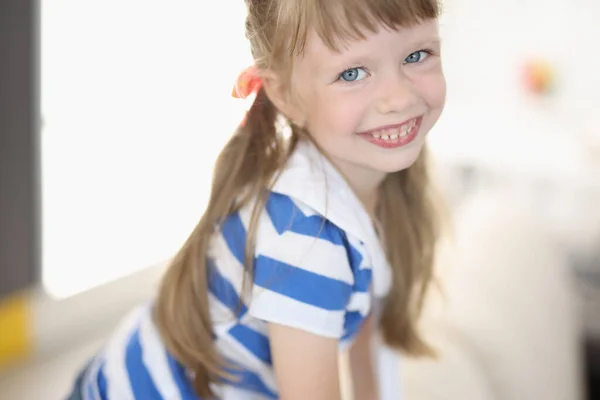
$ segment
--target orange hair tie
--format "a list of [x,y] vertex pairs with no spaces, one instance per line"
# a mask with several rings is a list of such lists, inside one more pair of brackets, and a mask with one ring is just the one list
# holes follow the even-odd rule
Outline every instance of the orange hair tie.
[[252,94],[256,94],[262,86],[262,80],[258,74],[258,70],[256,66],[252,66],[245,69],[239,76],[233,89],[232,94],[234,98],[246,99],[248,97]]

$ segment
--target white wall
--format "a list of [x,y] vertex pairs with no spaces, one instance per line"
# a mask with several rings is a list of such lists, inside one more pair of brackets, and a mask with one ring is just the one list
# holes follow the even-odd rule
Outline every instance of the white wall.
[[244,104],[231,99],[231,89],[238,72],[251,61],[243,33],[244,3],[212,2],[209,10],[203,2],[187,0],[174,2],[129,0],[125,1],[55,0],[42,3],[42,106],[45,125],[42,135],[43,171],[43,279],[46,290],[56,297],[69,296],[166,259],[174,253],[199,219],[208,195],[213,162],[218,151],[242,117]]

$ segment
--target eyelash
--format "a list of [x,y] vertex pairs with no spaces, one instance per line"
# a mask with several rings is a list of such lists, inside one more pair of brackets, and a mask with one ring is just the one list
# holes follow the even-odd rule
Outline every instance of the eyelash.
[[[357,81],[345,81],[342,79],[342,75],[349,70],[360,69],[367,71],[367,69],[363,66],[354,66],[344,69],[338,76],[337,81],[339,81],[345,83],[352,83]],[[421,49],[409,54],[409,58],[412,54],[424,52],[425,53],[429,56],[433,56],[437,54],[433,49],[429,49],[428,48],[424,49]],[[413,64],[419,64],[423,61],[419,61]],[[410,64],[405,62],[404,60],[403,65],[408,64]]]
[[[425,53],[429,56],[437,55],[433,49],[429,49],[425,48],[427,49],[421,49],[414,52],[409,55],[409,57],[413,54],[417,53],[421,53],[421,52]],[[416,64],[421,63],[421,61],[420,61]]]

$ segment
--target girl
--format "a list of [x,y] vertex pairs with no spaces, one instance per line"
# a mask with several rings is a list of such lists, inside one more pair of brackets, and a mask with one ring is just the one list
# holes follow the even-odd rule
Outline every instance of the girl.
[[441,65],[437,21],[439,10],[435,0],[249,0],[246,27],[255,63],[239,80],[235,94],[244,97],[254,91],[256,96],[244,122],[224,148],[217,161],[208,208],[193,233],[169,266],[155,302],[134,312],[83,373],[73,395],[88,399],[286,399],[336,400],[341,398],[338,369],[340,348],[348,350],[355,399],[380,399],[371,345],[377,335],[386,345],[416,356],[431,352],[415,329],[425,293],[432,276],[433,251],[437,230],[424,154],[425,137],[440,115],[445,100],[445,83]]

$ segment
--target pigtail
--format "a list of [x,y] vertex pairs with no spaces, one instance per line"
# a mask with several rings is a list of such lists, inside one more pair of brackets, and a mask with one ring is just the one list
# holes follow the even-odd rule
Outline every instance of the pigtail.
[[392,288],[386,300],[381,321],[381,328],[384,339],[390,345],[412,355],[419,356],[430,356],[434,353],[421,337],[417,328],[427,291],[433,279],[435,248],[439,232],[439,216],[430,182],[426,147],[416,162],[408,169],[389,175],[382,184],[380,204],[378,212],[383,229],[388,258],[392,267]]
[[[277,111],[262,88],[249,111],[245,122],[232,137],[219,155],[215,166],[210,197],[207,208],[200,221],[170,265],[162,279],[155,308],[155,321],[166,348],[185,368],[193,372],[193,387],[200,398],[210,399],[215,397],[210,385],[228,376],[224,371],[227,366],[217,353],[213,341],[212,322],[207,294],[209,287],[209,272],[207,266],[207,255],[211,238],[218,227],[218,223],[251,199],[258,198],[254,213],[263,208],[266,200],[265,190],[284,161],[286,154],[282,140],[278,135],[276,127]],[[253,240],[257,218],[253,216],[246,248],[246,269],[251,272]]]

